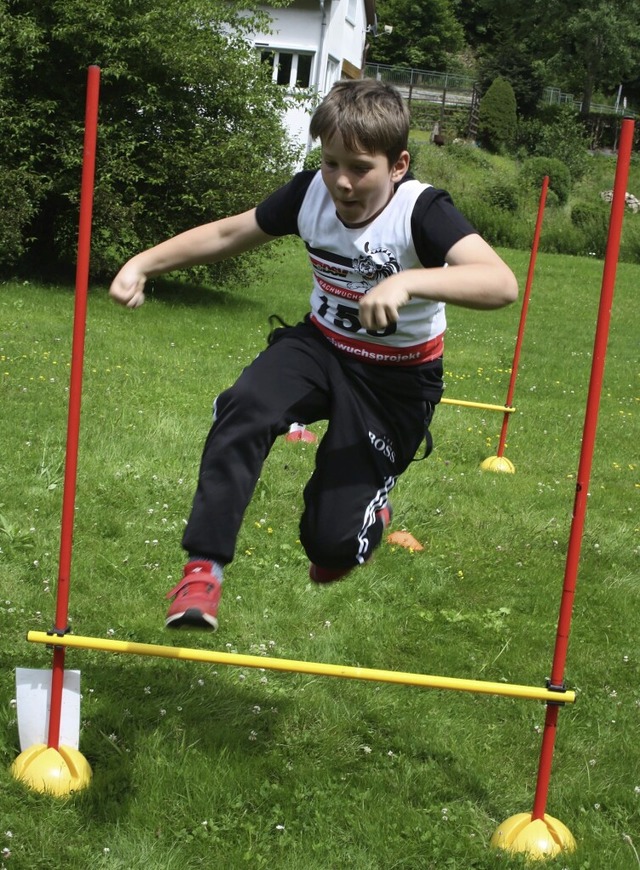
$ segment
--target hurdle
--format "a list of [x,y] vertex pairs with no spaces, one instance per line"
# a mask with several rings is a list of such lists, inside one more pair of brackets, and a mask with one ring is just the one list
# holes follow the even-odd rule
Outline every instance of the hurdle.
[[[445,677],[219,652],[70,635],[67,625],[82,364],[88,281],[88,252],[90,237],[90,206],[87,214],[85,191],[90,179],[95,139],[86,128],[79,250],[69,404],[69,414],[55,627],[49,632],[29,631],[26,640],[53,648],[53,668],[51,688],[48,745],[37,744],[21,753],[12,766],[12,774],[31,788],[62,796],[86,787],[91,780],[91,769],[79,750],[60,745],[60,721],[65,650],[73,648],[327,676],[538,700],[547,705],[533,811],[512,816],[499,827],[491,839],[492,847],[514,852],[525,852],[530,858],[544,858],[577,848],[572,835],[562,823],[545,813],[559,709],[576,701],[576,692],[565,689],[564,674],[586,509],[614,286],[634,126],[633,120],[624,120],[622,125],[608,239],[579,467],[577,476],[575,500],[551,674],[546,688]],[[98,67],[89,67],[86,125],[97,124]]]
[[429,688],[451,690],[516,698],[525,698],[552,703],[574,703],[576,699],[575,691],[563,690],[561,694],[551,689],[523,685],[419,674],[415,673],[284,659],[271,657],[230,653],[205,649],[193,649],[65,634],[60,636],[52,633],[29,630],[26,641],[57,647],[87,649],[114,653],[163,658],[321,676],[329,676],[355,680],[371,681]]
[[444,397],[440,400],[440,404],[445,404],[479,409],[502,412],[506,414],[510,414],[514,412],[515,408],[511,406],[485,403],[475,401],[463,400],[458,400]]

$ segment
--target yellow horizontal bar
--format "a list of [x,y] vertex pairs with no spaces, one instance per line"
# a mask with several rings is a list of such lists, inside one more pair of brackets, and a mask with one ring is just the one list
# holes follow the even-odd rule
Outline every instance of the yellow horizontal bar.
[[463,400],[459,400],[448,398],[443,398],[439,401],[443,404],[457,405],[467,407],[477,408],[506,413],[513,413],[516,409],[512,406],[499,405]]
[[391,683],[531,699],[557,703],[575,703],[575,691],[566,691],[562,693],[542,688],[511,684],[424,675],[412,673],[282,659],[277,658],[148,644],[135,642],[67,635],[59,637],[39,631],[28,631],[27,641],[50,645],[165,658],[169,658],[235,666]]

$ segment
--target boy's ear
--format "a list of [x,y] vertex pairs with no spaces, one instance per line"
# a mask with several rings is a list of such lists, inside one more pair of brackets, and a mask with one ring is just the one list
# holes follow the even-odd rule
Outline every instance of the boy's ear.
[[401,152],[401,154],[391,168],[391,180],[395,183],[400,181],[408,171],[410,162],[410,154],[407,150]]

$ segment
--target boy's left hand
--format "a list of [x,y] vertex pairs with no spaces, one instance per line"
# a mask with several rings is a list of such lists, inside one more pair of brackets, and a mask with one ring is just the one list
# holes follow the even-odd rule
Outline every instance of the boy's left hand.
[[387,327],[398,320],[398,310],[411,299],[401,275],[395,275],[386,279],[371,290],[359,301],[360,321],[366,330],[379,330]]

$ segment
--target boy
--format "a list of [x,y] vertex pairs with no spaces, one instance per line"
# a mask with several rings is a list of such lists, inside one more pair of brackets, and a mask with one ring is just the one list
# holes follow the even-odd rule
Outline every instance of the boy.
[[310,579],[320,583],[335,581],[369,559],[391,518],[387,496],[425,438],[430,447],[429,422],[442,393],[442,355],[446,303],[481,309],[499,308],[516,300],[518,291],[515,275],[454,207],[446,193],[407,177],[409,118],[399,92],[384,83],[365,79],[338,82],[316,110],[309,129],[312,137],[321,141],[322,163],[320,171],[302,171],[253,210],[194,228],[133,257],[121,268],[109,291],[115,300],[133,309],[143,303],[145,280],[179,268],[219,261],[288,234],[298,234],[305,242],[313,273],[310,313],[298,325],[276,330],[267,347],[214,402],[214,421],[205,444],[191,515],[182,542],[189,556],[182,580],[166,596],[173,599],[165,625],[216,629],[224,567],[232,561],[242,519],[271,446],[295,422],[306,424],[328,419],[328,428],[318,447],[315,469],[305,488],[299,538],[310,560]]

